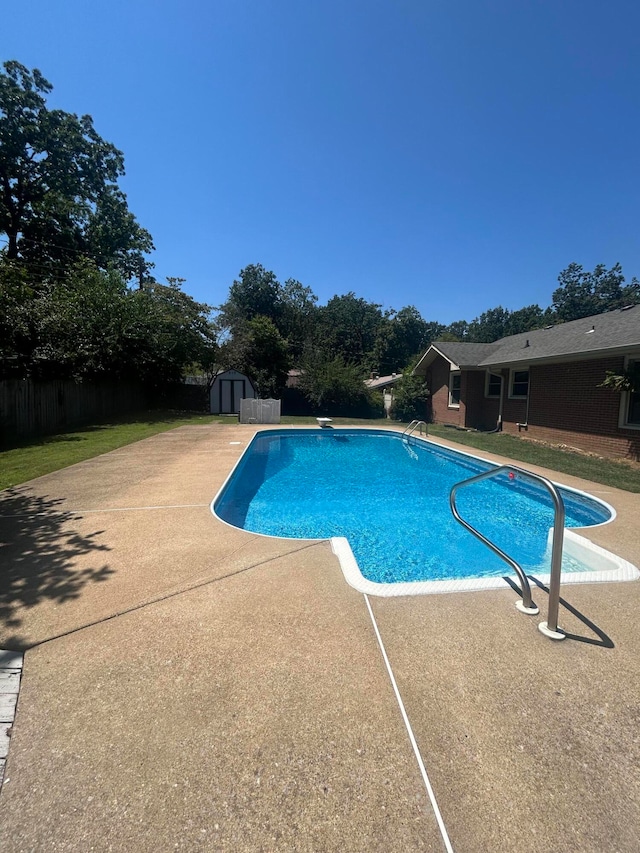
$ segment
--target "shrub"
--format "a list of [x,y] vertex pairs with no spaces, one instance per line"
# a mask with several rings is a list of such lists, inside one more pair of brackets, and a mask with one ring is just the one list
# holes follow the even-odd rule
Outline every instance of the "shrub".
[[310,405],[313,412],[330,413],[337,416],[377,417],[382,415],[382,405],[364,384],[362,369],[358,366],[345,361],[341,356],[329,357],[322,354],[316,354],[307,358],[303,364],[299,387]]
[[415,376],[408,371],[397,384],[394,389],[394,399],[391,406],[390,413],[391,418],[401,421],[410,421],[414,419],[424,420],[427,422],[431,422],[430,401],[430,393],[424,381],[423,377]]

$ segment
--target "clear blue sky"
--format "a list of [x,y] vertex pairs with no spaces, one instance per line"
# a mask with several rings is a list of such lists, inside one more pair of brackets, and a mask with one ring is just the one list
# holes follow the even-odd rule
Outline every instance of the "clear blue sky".
[[155,275],[186,277],[185,290],[198,299],[219,305],[242,267],[260,262],[283,282],[291,276],[312,287],[322,302],[346,291],[396,309],[413,303],[428,321],[470,320],[489,308],[550,304],[558,273],[573,260],[588,268],[620,262],[628,280],[640,274],[640,4],[633,0],[282,0],[33,0],[2,5],[0,56],[40,69],[55,87],[49,103],[72,112],[92,114],[98,133],[124,151],[127,173],[123,183],[131,210],[155,238]]

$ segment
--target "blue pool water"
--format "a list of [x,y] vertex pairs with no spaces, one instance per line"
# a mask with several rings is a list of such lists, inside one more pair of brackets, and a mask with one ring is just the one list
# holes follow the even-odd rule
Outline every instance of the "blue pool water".
[[[407,444],[399,435],[381,431],[317,430],[289,430],[258,433],[215,503],[214,510],[221,519],[242,529],[275,536],[308,539],[346,536],[363,575],[370,580],[383,583],[503,576],[508,566],[454,520],[448,505],[451,486],[493,466],[478,459],[417,440]],[[506,474],[459,490],[456,503],[462,516],[521,564],[527,573],[549,572],[548,532],[553,523],[553,502],[544,488],[519,476],[512,480]],[[585,527],[609,520],[609,507],[583,494],[561,489],[566,511],[566,527]],[[585,571],[586,567],[565,556],[562,571]]]

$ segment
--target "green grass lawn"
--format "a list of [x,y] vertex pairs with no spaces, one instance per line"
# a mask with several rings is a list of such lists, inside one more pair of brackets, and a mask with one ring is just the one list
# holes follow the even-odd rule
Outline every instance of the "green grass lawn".
[[556,448],[504,433],[489,434],[462,431],[432,424],[428,427],[430,435],[452,441],[470,448],[474,448],[504,456],[515,461],[539,466],[631,492],[640,492],[640,467],[635,467],[624,462],[592,456],[574,451]]
[[0,489],[4,489],[57,470],[162,432],[190,424],[204,424],[231,419],[210,415],[161,411],[150,411],[115,419],[108,422],[80,427],[68,432],[38,438],[14,444],[0,453]]
[[[162,411],[154,411],[137,414],[103,423],[78,428],[72,431],[45,437],[14,445],[0,452],[0,489],[4,489],[151,436],[183,425],[226,424],[237,424],[236,417]],[[498,454],[525,464],[533,464],[632,492],[640,492],[640,468],[615,461],[550,447],[506,434],[485,434],[460,431],[437,425],[429,425],[430,435],[447,439],[464,446]],[[401,430],[405,425],[382,419],[357,419],[336,417],[332,421],[333,426],[394,426]],[[291,425],[316,424],[315,416],[283,416],[281,423]]]

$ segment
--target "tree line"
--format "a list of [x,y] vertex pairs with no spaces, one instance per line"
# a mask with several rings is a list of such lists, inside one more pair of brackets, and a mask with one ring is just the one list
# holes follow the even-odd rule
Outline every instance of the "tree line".
[[[534,304],[512,312],[500,306],[486,311],[471,322],[462,320],[446,325],[424,319],[415,306],[407,306],[397,311],[365,300],[353,292],[334,296],[322,306],[311,288],[292,278],[281,284],[274,273],[257,264],[245,267],[231,286],[227,301],[219,307],[216,322],[221,343],[218,359],[221,364],[236,367],[256,379],[262,393],[276,395],[282,393],[290,367],[300,368],[300,387],[309,401],[317,406],[345,404],[358,398],[360,408],[367,403],[361,381],[372,372],[376,374],[409,373],[412,365],[434,340],[491,342],[507,336],[611,310],[640,302],[640,282],[635,278],[627,285],[619,263],[610,268],[600,264],[591,272],[576,263],[571,263],[558,277],[559,287],[552,293],[552,305],[544,309]],[[420,389],[411,389],[414,396]]]
[[0,73],[0,378],[77,379],[128,378],[159,386],[196,372],[212,381],[218,371],[232,367],[251,375],[262,396],[279,396],[284,390],[289,369],[299,369],[299,393],[310,407],[372,407],[362,379],[371,374],[408,373],[413,362],[436,339],[482,342],[640,302],[640,284],[635,278],[627,285],[620,264],[587,271],[574,262],[561,272],[548,309],[534,304],[512,312],[498,305],[469,322],[462,320],[446,325],[422,317],[415,305],[391,310],[351,293],[333,296],[322,306],[310,287],[291,277],[281,284],[275,273],[258,264],[247,265],[231,284],[226,301],[216,308],[188,296],[179,277],[157,282],[149,256],[154,247],[151,235],[136,220],[118,183],[124,172],[124,154],[97,134],[90,116],[78,116],[46,105],[52,86],[41,73],[10,60]]
[[211,307],[193,299],[181,290],[182,279],[172,278],[161,284],[154,279],[148,255],[154,248],[151,234],[137,222],[118,183],[124,172],[124,156],[116,147],[99,136],[89,115],[80,116],[46,106],[52,86],[37,69],[32,71],[15,61],[4,62],[0,76],[0,236],[0,361],[0,378],[77,379],[127,378],[157,385],[179,380],[190,363],[206,367],[216,348]]

